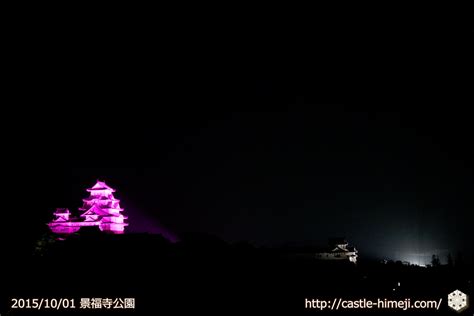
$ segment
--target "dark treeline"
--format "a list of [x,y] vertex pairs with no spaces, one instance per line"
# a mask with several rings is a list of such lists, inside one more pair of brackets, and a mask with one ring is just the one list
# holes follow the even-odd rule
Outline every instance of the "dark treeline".
[[[6,284],[8,292],[2,301],[2,311],[8,310],[9,300],[14,297],[67,297],[79,300],[83,297],[132,297],[136,299],[136,308],[133,313],[146,314],[152,311],[169,315],[191,312],[211,312],[222,313],[254,311],[258,313],[273,314],[282,311],[291,315],[314,312],[305,308],[305,298],[331,299],[335,298],[440,299],[455,289],[472,292],[472,279],[468,276],[473,267],[445,265],[427,268],[405,265],[400,262],[382,262],[360,259],[357,265],[346,262],[318,261],[309,253],[305,254],[288,248],[258,248],[246,242],[227,243],[212,235],[200,234],[184,234],[178,243],[171,243],[159,235],[141,234],[109,235],[86,231],[79,236],[75,236],[60,241],[47,234],[37,242],[27,262],[9,262],[12,277]],[[367,310],[352,314],[367,314]],[[449,312],[445,303],[442,310]]]

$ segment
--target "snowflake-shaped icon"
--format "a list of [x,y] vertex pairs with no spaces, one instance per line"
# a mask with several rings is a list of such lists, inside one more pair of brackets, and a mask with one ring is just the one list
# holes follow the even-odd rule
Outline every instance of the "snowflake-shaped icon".
[[460,312],[468,307],[468,298],[466,294],[458,290],[455,290],[448,295],[448,306],[455,310],[455,311]]

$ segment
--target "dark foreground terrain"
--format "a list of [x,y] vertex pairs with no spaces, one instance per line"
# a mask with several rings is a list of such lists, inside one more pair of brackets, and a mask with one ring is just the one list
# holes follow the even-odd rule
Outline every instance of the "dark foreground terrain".
[[[271,315],[277,314],[290,315],[338,315],[390,315],[398,313],[405,315],[456,315],[447,305],[447,294],[457,289],[472,296],[472,268],[468,265],[424,268],[393,263],[386,264],[361,260],[357,265],[331,262],[318,262],[305,253],[280,249],[268,249],[256,248],[244,243],[230,245],[211,237],[190,236],[175,244],[169,243],[158,235],[135,235],[113,236],[91,234],[69,239],[65,241],[55,241],[46,236],[35,246],[34,255],[14,258],[6,263],[5,276],[2,281],[2,296],[1,315],[101,315],[105,314],[116,315],[204,315],[208,314]],[[323,311],[317,308],[305,308],[305,299],[334,300],[347,300],[352,299],[425,300],[442,300],[440,310],[405,310],[383,309],[331,310],[329,306]],[[37,298],[63,298],[74,299],[76,308],[55,310],[10,309],[14,298],[32,299]],[[80,309],[81,298],[135,298],[135,309]],[[471,307],[460,315],[473,315]]]

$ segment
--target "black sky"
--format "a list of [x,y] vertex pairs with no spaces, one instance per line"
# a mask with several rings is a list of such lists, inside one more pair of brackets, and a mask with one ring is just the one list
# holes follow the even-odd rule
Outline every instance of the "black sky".
[[468,58],[472,49],[472,31],[453,28],[448,29],[382,30],[363,35],[345,30],[315,33],[314,38],[257,33],[250,37],[237,37],[236,33],[204,37],[191,31],[184,37],[133,35],[89,37],[76,31],[65,36],[53,33],[41,38],[33,32],[27,42],[30,49],[20,51],[13,78],[15,98],[10,101],[11,112],[4,115],[13,126],[5,134],[8,158],[3,167],[11,188],[12,203],[6,218],[22,223],[22,240],[25,244],[40,232],[55,207],[78,208],[85,189],[101,178],[115,188],[130,216],[131,230],[140,231],[161,225],[174,232],[195,231],[212,233],[230,241],[247,240],[260,245],[323,242],[330,236],[345,236],[366,254],[411,259],[411,254],[468,250],[473,207],[472,120],[468,107],[472,104],[472,63]]

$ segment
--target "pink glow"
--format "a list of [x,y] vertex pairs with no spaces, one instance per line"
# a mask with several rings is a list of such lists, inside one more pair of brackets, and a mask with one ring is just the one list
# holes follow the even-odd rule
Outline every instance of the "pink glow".
[[63,234],[70,234],[79,231],[82,226],[97,226],[102,231],[117,234],[123,234],[125,227],[129,225],[125,222],[126,216],[122,215],[123,208],[120,207],[120,200],[114,198],[113,193],[115,190],[106,185],[105,182],[98,181],[92,188],[87,189],[91,196],[83,200],[84,204],[79,210],[83,213],[78,217],[72,217],[68,209],[57,209],[53,214],[57,217],[51,222],[47,224],[54,233]]

